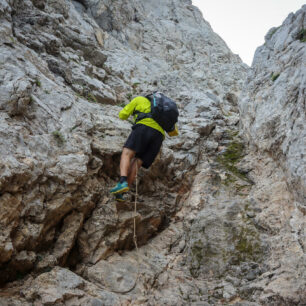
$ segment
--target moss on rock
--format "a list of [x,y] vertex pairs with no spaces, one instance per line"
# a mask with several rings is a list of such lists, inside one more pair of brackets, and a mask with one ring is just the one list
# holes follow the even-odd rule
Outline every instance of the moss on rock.
[[244,144],[235,140],[232,140],[227,147],[225,151],[221,154],[217,156],[217,162],[221,165],[228,171],[231,173],[227,175],[227,178],[224,183],[226,185],[237,180],[233,176],[233,175],[249,183],[250,183],[250,181],[243,172],[238,169],[236,165],[242,158],[244,155]]

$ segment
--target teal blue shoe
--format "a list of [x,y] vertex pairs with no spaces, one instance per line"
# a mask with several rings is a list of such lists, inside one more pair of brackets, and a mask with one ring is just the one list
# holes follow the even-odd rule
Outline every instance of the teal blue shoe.
[[117,193],[119,194],[115,194],[115,200],[119,202],[125,202],[125,201],[124,197],[122,193]]
[[115,187],[110,190],[111,193],[113,194],[117,194],[127,192],[129,189],[128,184],[126,181],[122,183],[119,182]]

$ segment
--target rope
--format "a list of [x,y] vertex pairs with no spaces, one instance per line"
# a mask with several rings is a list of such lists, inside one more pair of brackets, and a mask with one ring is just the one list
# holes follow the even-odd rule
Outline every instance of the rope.
[[134,234],[133,239],[135,246],[137,254],[138,252],[137,238],[136,233],[136,220],[137,208],[138,192],[138,163],[136,158],[136,191],[135,195],[134,210]]
[[[133,237],[133,241],[136,249],[137,259],[137,263],[138,269],[136,278],[134,283],[130,289],[123,291],[115,290],[110,287],[112,286],[109,286],[103,276],[102,274],[103,281],[104,279],[105,287],[110,291],[114,293],[123,294],[129,293],[131,291],[135,288],[140,274],[139,263],[139,258],[137,241],[136,228],[136,218],[137,210],[138,190],[138,166],[137,159],[135,160],[136,164],[136,182],[135,180],[136,185],[136,189],[134,205],[134,217],[133,224],[134,222]],[[100,287],[102,286],[97,286]],[[106,288],[101,288],[104,289]]]

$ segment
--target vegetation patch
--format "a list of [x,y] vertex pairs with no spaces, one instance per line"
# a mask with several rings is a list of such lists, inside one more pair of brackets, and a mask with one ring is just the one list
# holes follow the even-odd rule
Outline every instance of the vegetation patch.
[[[238,168],[237,165],[244,156],[245,154],[244,145],[238,137],[239,131],[235,130],[226,130],[226,138],[230,140],[230,141],[225,150],[224,150],[217,155],[216,160],[227,172],[225,174],[225,178],[222,179],[222,184],[235,188],[235,192],[242,196],[246,195],[249,190],[253,184],[252,180],[247,177],[247,172]],[[241,182],[242,179],[245,183]]]
[[270,34],[268,38],[269,39],[273,38],[272,37],[275,33],[280,27],[277,27],[273,29]]
[[237,260],[236,264],[240,264],[242,262],[252,261],[257,262],[261,262],[263,257],[263,250],[260,242],[259,233],[255,230],[250,227],[246,226],[244,227],[240,227],[233,237],[233,241],[235,246],[236,251],[236,260]]
[[245,181],[250,182],[249,180],[244,173],[239,170],[235,165],[240,161],[243,156],[244,147],[243,143],[239,142],[233,140],[228,146],[224,152],[217,157],[217,162],[220,164],[227,170],[232,174],[228,175],[227,176],[226,183],[228,184],[234,181],[236,180],[233,176],[233,175]]
[[87,99],[88,101],[92,102],[97,103],[97,100],[95,96],[90,92],[89,94],[88,92]]
[[55,130],[57,131],[53,131],[52,134],[56,140],[58,144],[58,145],[62,145],[65,141],[65,140],[64,136],[59,132],[61,131]]
[[277,80],[277,79],[280,75],[280,73],[273,73],[272,71],[271,75],[271,79],[273,82]]
[[236,176],[233,175],[229,173],[226,173],[226,177],[223,181],[223,184],[226,186],[230,186],[236,182],[237,180]]
[[92,92],[84,93],[82,93],[82,94],[77,92],[75,93],[78,98],[83,98],[89,101],[89,102],[98,103],[96,98]]
[[297,39],[298,39],[302,42],[306,42],[306,29],[302,28],[304,29],[301,29],[297,35]]
[[131,100],[132,96],[132,93],[127,93],[126,96],[127,99],[130,100]]
[[234,247],[229,250],[229,249],[222,253],[224,262],[230,262],[234,265],[239,265],[244,262],[255,262],[259,263],[262,262],[265,252],[260,239],[260,235],[258,231],[252,222],[250,217],[248,217],[247,213],[249,209],[249,203],[247,203],[243,209],[238,213],[241,214],[241,219],[235,221],[235,223],[227,228],[225,226],[225,231],[227,235],[227,241]]
[[121,101],[118,101],[117,105],[123,108],[124,107],[127,105],[123,102]]
[[10,36],[9,39],[10,39],[12,44],[15,44],[16,42],[13,36]]
[[232,237],[237,253],[237,261],[238,259],[237,265],[241,262],[250,261],[259,261],[261,257],[262,253],[262,251],[259,240],[259,236],[258,232],[247,226],[243,227],[239,227],[236,233],[234,233],[233,238]]
[[228,146],[225,151],[221,156],[221,161],[227,165],[228,164],[234,164],[240,160],[243,156],[243,151],[244,147],[243,143],[232,141]]
[[77,98],[84,98],[82,95],[77,92],[75,94]]
[[190,272],[192,276],[196,278],[199,274],[199,270],[201,266],[204,254],[203,255],[203,250],[204,246],[201,240],[198,240],[192,245],[191,250],[191,259]]
[[35,84],[39,87],[41,87],[41,82],[37,77],[35,80]]
[[199,276],[201,266],[205,264],[205,262],[208,262],[217,255],[212,248],[209,243],[205,246],[201,240],[196,240],[198,241],[194,242],[191,248],[191,260],[190,271],[191,275],[195,278]]
[[133,94],[136,94],[138,89],[138,86],[141,84],[138,82],[136,82],[132,84],[133,92]]
[[236,137],[238,136],[239,132],[239,130],[227,130],[226,133],[227,133],[229,138],[232,140]]

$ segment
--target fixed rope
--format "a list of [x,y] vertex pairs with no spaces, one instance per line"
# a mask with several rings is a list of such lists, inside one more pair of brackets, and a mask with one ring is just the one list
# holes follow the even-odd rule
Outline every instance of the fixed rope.
[[137,209],[138,191],[138,163],[136,158],[136,182],[135,180],[136,186],[135,198],[134,207],[134,232],[133,239],[135,246],[137,254],[138,252],[137,238],[136,231],[136,219]]
[[136,174],[135,178],[136,188],[134,206],[133,231],[133,241],[136,249],[137,261],[137,275],[135,281],[130,289],[124,290],[125,291],[115,290],[109,286],[103,276],[102,274],[102,277],[104,281],[106,289],[114,293],[123,294],[129,293],[131,291],[135,288],[140,274],[139,267],[139,258],[137,241],[136,228],[137,207],[138,193],[138,164],[137,159],[135,160],[136,166]]

